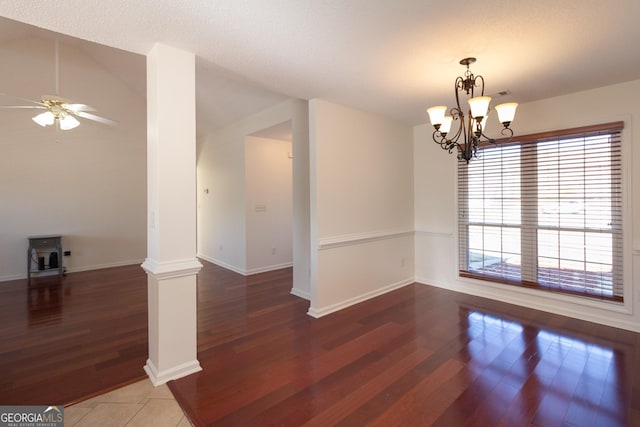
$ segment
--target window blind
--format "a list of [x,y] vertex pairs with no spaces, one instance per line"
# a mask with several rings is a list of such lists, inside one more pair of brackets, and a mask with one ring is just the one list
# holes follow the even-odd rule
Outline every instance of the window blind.
[[462,276],[618,301],[623,301],[622,246],[622,172],[621,141],[622,121],[600,125],[518,137],[516,142],[482,145],[477,158],[468,163],[460,161],[458,166],[459,268]]

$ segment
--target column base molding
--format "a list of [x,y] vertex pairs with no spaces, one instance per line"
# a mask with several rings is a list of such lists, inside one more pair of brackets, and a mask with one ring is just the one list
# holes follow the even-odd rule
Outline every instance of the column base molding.
[[157,387],[164,384],[169,381],[181,378],[194,373],[198,372],[202,370],[198,360],[185,363],[164,371],[159,371],[150,359],[147,359],[144,369],[153,385]]

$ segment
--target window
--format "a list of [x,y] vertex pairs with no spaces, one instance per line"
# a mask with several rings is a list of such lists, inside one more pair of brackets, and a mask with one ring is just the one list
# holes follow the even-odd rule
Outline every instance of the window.
[[622,264],[622,197],[621,140],[622,122],[518,137],[518,141],[496,145],[488,144],[478,151],[478,157],[467,164],[463,159],[458,166],[460,276],[475,278],[618,301],[623,301]]

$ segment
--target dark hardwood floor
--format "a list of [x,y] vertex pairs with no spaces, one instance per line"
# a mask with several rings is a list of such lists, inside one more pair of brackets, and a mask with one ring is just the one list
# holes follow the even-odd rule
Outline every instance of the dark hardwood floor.
[[306,315],[308,303],[290,294],[292,275],[290,268],[245,278],[210,264],[205,264],[198,283],[199,359],[204,371],[169,383],[170,388],[194,425],[264,426],[395,425],[444,426],[640,426],[640,338],[639,334],[426,286],[414,284],[317,320]]
[[147,302],[146,275],[139,265],[68,274],[60,282],[57,277],[34,279],[29,287],[26,280],[0,282],[0,405],[39,405],[46,404],[67,405],[146,377],[143,368],[148,355],[147,326]]
[[[308,302],[289,294],[292,277],[291,268],[245,277],[203,261],[204,267],[198,278],[198,332],[199,358],[204,371],[169,383],[172,392],[195,425],[264,426],[334,425],[535,426],[640,426],[640,334],[558,316],[422,285],[411,285],[320,319],[307,317]],[[143,377],[147,350],[146,277],[139,265],[67,275],[62,284],[44,281],[28,288],[25,281],[0,282],[0,404],[68,404]]]

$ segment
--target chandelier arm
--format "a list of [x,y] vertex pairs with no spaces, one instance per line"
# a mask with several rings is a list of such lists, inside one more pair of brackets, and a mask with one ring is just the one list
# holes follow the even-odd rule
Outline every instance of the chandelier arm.
[[448,151],[450,155],[456,147],[460,147],[458,143],[454,141],[446,139],[440,132],[436,130],[432,135],[433,140],[444,150]]
[[481,140],[481,142],[488,142],[492,144],[496,144],[496,140],[487,136],[486,136],[483,132],[482,137],[484,137],[484,140]]
[[[476,75],[474,81],[474,86],[477,86],[481,88],[481,95],[479,96],[484,96],[484,87],[485,83],[484,82],[484,77],[483,79],[482,75]],[[478,81],[480,81],[481,85],[482,86],[478,85]],[[472,90],[472,98],[473,96],[473,88]]]
[[501,131],[501,135],[504,135],[508,137],[509,139],[510,142],[513,136],[513,131],[512,129],[508,127],[504,127]]
[[454,91],[456,95],[456,102],[459,108],[458,94],[458,91],[463,90],[464,90],[464,81],[465,81],[462,77],[458,76],[455,81],[454,90]]
[[463,130],[464,126],[464,120],[462,120],[463,114],[462,116],[462,111],[459,109],[454,107],[450,111],[451,116],[452,116],[454,121],[459,121],[458,129],[457,130],[454,136],[449,139],[453,141],[457,142]]
[[[513,134],[514,134],[512,129],[505,127],[501,130],[500,134],[508,138],[505,142],[509,142],[512,140]],[[484,138],[484,140],[479,139],[480,142],[487,142],[493,144],[497,144],[497,143],[496,139],[490,137],[485,134],[483,129],[481,132],[481,138]]]
[[[454,138],[451,138],[457,143],[462,133],[464,133],[464,141],[467,142],[467,131],[463,111],[460,104],[459,95],[460,90],[467,90],[466,79],[462,77],[458,76],[456,79],[456,81],[454,89],[456,101],[456,107],[452,108],[450,113],[454,118],[454,120],[460,120],[460,124],[458,129]],[[458,146],[461,150],[461,146],[459,143]],[[467,77],[467,73],[465,73],[465,77]]]
[[437,130],[435,130],[432,135],[433,141],[440,145],[442,147],[444,147],[446,145],[447,141],[445,137],[443,137],[441,133]]
[[494,144],[496,143],[494,139],[486,135],[484,132],[485,129],[481,126],[481,123],[476,123],[476,130],[475,134],[478,141],[478,145],[479,145],[483,142],[488,142]]
[[443,149],[451,142],[445,138],[437,129],[435,132],[434,130],[432,137],[434,142],[435,142],[440,145]]
[[456,105],[458,112],[462,113],[462,109],[460,105],[459,94],[460,90],[465,90],[464,79],[463,81],[462,77],[458,76],[456,79],[454,90],[456,101]]

